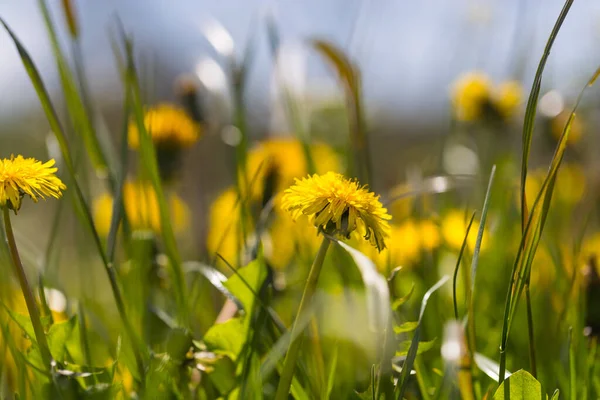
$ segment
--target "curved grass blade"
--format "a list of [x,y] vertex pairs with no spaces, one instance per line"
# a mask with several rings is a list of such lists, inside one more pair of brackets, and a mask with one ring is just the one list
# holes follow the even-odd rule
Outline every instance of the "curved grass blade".
[[398,381],[396,388],[397,395],[395,398],[402,399],[407,388],[408,384],[409,375],[417,355],[419,340],[420,342],[421,328],[421,322],[428,302],[433,293],[445,284],[450,279],[449,275],[445,275],[425,293],[421,305],[419,316],[419,323],[416,329],[405,360],[402,369],[401,375]]
[[543,72],[552,47],[556,37],[573,3],[573,0],[566,0],[566,1],[550,34],[536,72],[526,108],[524,120],[522,140],[523,147],[521,175],[521,220],[522,230],[524,230],[528,215],[525,187],[534,126]]
[[470,231],[472,225],[476,214],[476,212],[474,211],[469,221],[466,231],[457,260],[454,271],[453,276],[453,302],[455,317],[456,320],[459,320],[458,312],[457,297],[456,293],[458,273],[459,269],[465,249],[467,244]]

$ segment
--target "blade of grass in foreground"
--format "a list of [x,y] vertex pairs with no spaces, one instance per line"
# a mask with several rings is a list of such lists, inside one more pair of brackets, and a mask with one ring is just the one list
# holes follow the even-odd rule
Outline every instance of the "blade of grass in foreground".
[[457,260],[454,271],[453,276],[453,302],[455,317],[456,320],[459,320],[458,312],[457,297],[457,283],[458,273],[466,245],[467,245],[471,227],[475,218],[476,212],[474,211],[471,216],[466,231]]
[[[482,210],[481,220],[479,226],[471,264],[471,286],[467,291],[467,305],[468,309],[467,320],[467,332],[469,356],[471,360],[470,364],[473,368],[475,364],[473,361],[476,350],[476,345],[475,341],[476,337],[475,326],[475,310],[474,295],[476,279],[480,250],[486,223],[492,187],[494,182],[496,166],[494,165],[491,172]],[[472,368],[471,373],[473,377],[473,392],[474,398],[481,398],[481,388],[477,376],[476,370]]]
[[96,170],[102,174],[108,172],[110,177],[111,175],[107,165],[105,156],[102,150],[92,123],[85,106],[84,101],[78,90],[73,76],[60,46],[54,26],[45,0],[38,0],[38,4],[44,19],[53,52],[55,57],[68,110],[76,131],[81,135],[88,154]]
[[417,353],[421,330],[421,322],[428,302],[431,295],[447,282],[450,278],[446,274],[434,285],[426,292],[421,303],[421,308],[420,310],[417,328],[415,329],[413,338],[410,345],[406,358],[402,367],[402,371],[396,387],[397,398],[402,399],[407,388],[411,369],[415,360]]
[[41,77],[29,54],[4,20],[0,17],[0,22],[9,34],[19,53],[21,60],[38,96],[51,128],[57,139],[68,172],[73,183],[75,194],[75,206],[80,209],[84,218],[84,222],[91,234],[108,276],[115,301],[121,318],[124,324],[127,334],[132,342],[140,376],[144,373],[143,361],[144,347],[139,345],[135,332],[126,314],[125,306],[114,269],[109,262],[94,224],[91,212],[86,202],[80,187],[76,179],[77,176],[65,134]]
[[130,93],[131,107],[132,114],[136,122],[139,134],[140,154],[146,178],[149,180],[155,193],[159,209],[161,232],[166,254],[169,261],[171,277],[173,281],[177,310],[177,321],[183,327],[189,327],[189,311],[187,299],[187,289],[181,259],[172,227],[169,210],[160,178],[155,149],[150,135],[144,122],[144,111],[138,78],[135,67],[132,44],[128,37],[123,33],[122,39],[126,53],[127,65],[124,78],[126,87]]
[[543,72],[553,44],[574,0],[566,0],[566,1],[553,28],[549,37],[537,69],[526,108],[524,120],[522,140],[523,146],[521,176],[521,220],[522,230],[524,230],[528,212],[525,186],[528,168],[528,164],[531,147],[536,114]]

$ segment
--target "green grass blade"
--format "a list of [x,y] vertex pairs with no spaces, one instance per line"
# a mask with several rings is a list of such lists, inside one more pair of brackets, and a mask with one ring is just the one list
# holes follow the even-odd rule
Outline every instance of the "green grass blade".
[[471,216],[471,217],[467,226],[466,232],[461,246],[455,267],[453,275],[453,303],[455,318],[457,320],[459,320],[458,312],[457,297],[457,285],[458,273],[459,269],[466,246],[468,242],[469,233],[473,223],[476,214],[475,210]]
[[425,293],[421,305],[419,316],[419,324],[416,329],[407,354],[406,358],[402,367],[402,371],[396,389],[397,394],[396,398],[402,399],[407,388],[411,369],[414,363],[417,354],[421,331],[421,322],[428,302],[433,293],[441,287],[450,279],[449,276],[445,275]]
[[125,82],[127,89],[130,93],[131,110],[139,132],[140,154],[145,176],[149,181],[155,193],[159,209],[162,239],[165,247],[165,252],[169,260],[171,277],[173,281],[177,310],[177,322],[184,327],[189,326],[189,312],[187,300],[187,290],[182,263],[172,225],[168,206],[160,177],[155,148],[150,135],[146,128],[144,121],[144,111],[139,83],[134,61],[132,44],[128,38],[124,36],[123,40],[125,47],[127,63]]
[[566,1],[550,34],[536,72],[526,108],[524,120],[522,140],[523,146],[521,176],[521,218],[522,230],[524,230],[527,217],[527,202],[525,190],[525,185],[527,176],[529,157],[531,149],[532,139],[539,96],[543,72],[553,44],[574,0],[566,0]]
[[102,174],[106,171],[110,173],[93,125],[81,95],[80,94],[67,61],[60,46],[56,32],[45,0],[38,0],[38,4],[40,8],[47,30],[51,45],[56,61],[67,106],[69,110],[69,115],[74,125],[76,132],[81,135],[88,154],[96,170]]

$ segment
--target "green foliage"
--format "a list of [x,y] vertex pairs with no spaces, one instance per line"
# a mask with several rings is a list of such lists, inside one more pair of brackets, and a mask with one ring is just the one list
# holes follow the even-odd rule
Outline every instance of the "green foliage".
[[507,399],[514,400],[541,400],[546,399],[549,397],[542,392],[542,387],[539,381],[526,371],[520,370],[513,374],[500,385],[496,391],[493,397],[494,400],[503,400]]

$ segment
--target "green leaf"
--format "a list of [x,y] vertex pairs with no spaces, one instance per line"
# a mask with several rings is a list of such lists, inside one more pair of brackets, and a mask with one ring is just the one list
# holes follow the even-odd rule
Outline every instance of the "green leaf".
[[493,400],[535,400],[546,399],[549,397],[542,392],[542,388],[540,382],[535,379],[531,374],[523,370],[519,370],[513,374],[501,384],[494,395]]
[[247,312],[251,311],[254,300],[257,296],[257,293],[267,275],[267,271],[263,262],[257,259],[251,262],[247,265],[237,270],[235,274],[222,284],[237,298]]
[[204,341],[208,348],[215,353],[224,355],[235,361],[242,348],[246,338],[246,328],[243,319],[239,317],[230,319],[226,322],[213,325],[207,332],[204,337]]
[[410,291],[404,296],[395,300],[392,304],[392,308],[395,312],[397,310],[409,300],[412,295],[414,291],[415,286],[414,283],[411,287]]
[[67,321],[53,324],[47,334],[47,338],[49,347],[53,358],[58,361],[62,361],[65,354],[66,346],[72,335],[76,322],[76,317],[74,316]]
[[[419,342],[417,348],[416,355],[419,355],[431,349],[435,345],[436,339],[429,341],[425,341]],[[408,340],[400,343],[400,350],[397,351],[395,355],[398,357],[403,357],[407,356],[411,346],[413,340]]]
[[3,303],[2,304],[10,317],[29,338],[30,340],[35,341],[35,336],[32,324],[29,315],[18,313],[13,311],[9,308]]
[[395,326],[393,329],[396,334],[404,333],[414,331],[417,327],[419,323],[418,321],[407,321],[399,326]]

